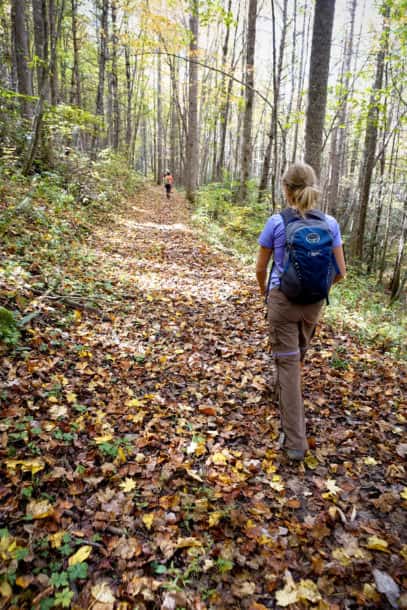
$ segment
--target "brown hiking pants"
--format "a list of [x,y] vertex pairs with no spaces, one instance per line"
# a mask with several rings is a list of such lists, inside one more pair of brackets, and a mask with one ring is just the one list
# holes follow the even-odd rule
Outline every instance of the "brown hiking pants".
[[301,388],[301,364],[310,341],[315,331],[316,326],[323,304],[323,300],[315,304],[299,305],[292,302],[277,288],[271,290],[268,299],[268,319],[271,345],[276,367],[276,387],[279,398],[282,426],[285,437],[285,449],[308,450],[308,445],[306,435],[305,416]]

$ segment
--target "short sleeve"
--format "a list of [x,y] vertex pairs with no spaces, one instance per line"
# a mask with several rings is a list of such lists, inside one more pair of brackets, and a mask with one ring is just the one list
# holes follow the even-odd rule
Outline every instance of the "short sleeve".
[[275,214],[269,218],[263,230],[258,239],[258,244],[266,248],[273,249],[275,246],[276,229],[281,223],[281,215]]
[[335,248],[342,245],[342,240],[340,228],[338,223],[334,217],[329,215],[327,215],[327,219],[332,233],[333,239],[332,247]]

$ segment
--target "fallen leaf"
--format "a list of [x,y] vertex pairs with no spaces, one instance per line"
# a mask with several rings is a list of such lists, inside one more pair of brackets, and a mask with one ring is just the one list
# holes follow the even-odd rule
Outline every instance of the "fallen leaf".
[[150,513],[143,515],[142,520],[148,530],[150,530],[154,521],[155,517],[154,513]]
[[20,465],[23,472],[29,472],[33,475],[45,468],[45,462],[39,458],[38,459],[26,460],[19,460],[7,459],[4,461],[8,469],[15,470]]
[[127,477],[125,480],[120,483],[120,486],[126,494],[134,490],[137,486],[136,482],[134,479]]
[[370,536],[367,541],[366,547],[369,549],[382,551],[387,552],[388,552],[388,542],[376,536]]
[[85,561],[90,555],[92,551],[92,547],[88,545],[83,545],[85,546],[80,547],[76,553],[69,558],[68,562],[69,566],[72,566]]
[[112,591],[109,584],[105,581],[101,581],[95,585],[91,589],[91,593],[94,599],[99,602],[107,604],[113,604],[116,600]]
[[397,584],[389,574],[385,572],[381,571],[377,569],[373,569],[372,573],[374,577],[376,585],[378,591],[386,596],[390,604],[394,608],[398,607],[397,601],[400,596],[400,590]]
[[30,516],[34,519],[42,519],[46,518],[50,516],[54,513],[54,508],[48,500],[33,500],[29,502],[26,508],[26,512],[27,516]]

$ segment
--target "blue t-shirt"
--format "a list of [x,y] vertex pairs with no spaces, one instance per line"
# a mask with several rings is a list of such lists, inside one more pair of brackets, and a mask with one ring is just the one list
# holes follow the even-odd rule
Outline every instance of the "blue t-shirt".
[[[283,272],[283,268],[285,248],[286,239],[284,223],[281,214],[274,214],[268,220],[258,240],[259,245],[273,250],[273,256],[274,262],[271,273],[269,288],[280,286],[280,277]],[[343,245],[339,226],[335,218],[327,214],[325,216],[333,237],[333,248]]]

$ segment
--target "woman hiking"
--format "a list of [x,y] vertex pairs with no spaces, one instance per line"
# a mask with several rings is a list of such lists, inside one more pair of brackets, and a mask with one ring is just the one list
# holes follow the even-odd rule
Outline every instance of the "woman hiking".
[[173,177],[171,174],[169,170],[168,169],[163,178],[164,185],[166,192],[166,196],[169,200],[171,193],[172,188],[174,181]]
[[[294,240],[295,223],[305,229],[305,235],[310,247],[315,247],[315,243],[327,237],[332,274],[327,282],[326,297],[331,282],[335,283],[345,278],[346,270],[340,229],[336,219],[315,209],[320,192],[317,186],[316,176],[312,167],[306,164],[296,163],[288,168],[282,178],[283,193],[288,207],[282,214],[274,214],[268,220],[258,240],[260,246],[257,259],[256,274],[261,294],[267,298],[267,313],[271,346],[276,367],[276,388],[279,398],[279,403],[283,433],[282,445],[289,459],[296,460],[303,460],[308,447],[306,432],[304,408],[301,389],[301,364],[310,341],[314,333],[325,298],[317,295],[307,301],[307,297],[288,298],[285,293],[290,293],[290,279],[287,275],[289,265],[286,245],[289,232]],[[313,273],[315,278],[308,276],[310,285],[319,278],[321,267],[317,265]],[[298,272],[299,278],[304,277],[299,267],[300,255],[292,265]],[[273,264],[267,286],[267,265],[273,256]],[[317,257],[311,256],[309,265],[317,262]],[[312,224],[312,228],[308,230],[306,226]],[[295,242],[289,241],[290,246]]]

